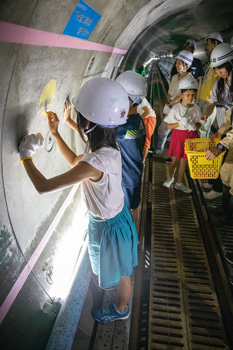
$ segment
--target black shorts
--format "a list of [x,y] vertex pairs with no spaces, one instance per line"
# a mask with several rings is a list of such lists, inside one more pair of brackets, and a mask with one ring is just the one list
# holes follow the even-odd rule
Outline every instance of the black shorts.
[[137,186],[139,187],[122,187],[125,197],[124,199],[126,204],[127,205],[129,209],[136,209],[139,205],[141,198],[141,186]]

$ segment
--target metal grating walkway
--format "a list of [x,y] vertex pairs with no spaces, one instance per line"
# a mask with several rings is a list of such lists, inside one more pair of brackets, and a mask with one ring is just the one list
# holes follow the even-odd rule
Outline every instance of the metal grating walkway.
[[229,349],[226,338],[220,310],[217,299],[198,222],[196,216],[191,196],[175,190],[166,188],[162,186],[167,176],[167,167],[164,163],[158,164],[154,155],[153,160],[152,189],[152,218],[151,241],[151,266],[150,289],[149,330],[149,349],[168,350],[182,349],[189,350],[202,350]]

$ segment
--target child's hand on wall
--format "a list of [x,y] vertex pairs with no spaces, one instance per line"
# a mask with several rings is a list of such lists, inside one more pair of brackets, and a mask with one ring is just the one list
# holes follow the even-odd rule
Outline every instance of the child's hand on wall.
[[32,156],[35,154],[36,150],[42,147],[44,143],[44,139],[42,135],[39,133],[37,134],[26,135],[21,139],[19,147],[20,159],[22,161],[29,159],[33,160]]
[[56,135],[58,132],[59,120],[57,116],[54,112],[48,111],[50,112],[46,112],[46,113],[48,117],[48,122],[50,131],[52,135]]
[[64,105],[64,107],[63,118],[66,123],[67,121],[70,117],[71,113],[71,103],[69,97],[68,97],[65,102]]

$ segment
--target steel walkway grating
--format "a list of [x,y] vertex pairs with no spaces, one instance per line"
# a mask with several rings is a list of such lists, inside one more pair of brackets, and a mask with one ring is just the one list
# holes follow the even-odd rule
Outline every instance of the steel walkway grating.
[[[226,227],[226,226],[224,227],[215,227],[215,229],[217,233],[217,237],[223,249],[224,253],[225,253],[228,251],[233,251],[233,227],[231,226]],[[227,268],[229,275],[233,276],[233,265],[227,263]]]
[[167,166],[161,163],[156,167],[156,155],[153,160],[152,193],[151,268],[150,293],[149,328],[149,349],[169,350],[182,349],[188,350],[229,349],[226,339],[220,311],[202,239],[191,196],[175,190],[165,188],[161,185],[167,176]]

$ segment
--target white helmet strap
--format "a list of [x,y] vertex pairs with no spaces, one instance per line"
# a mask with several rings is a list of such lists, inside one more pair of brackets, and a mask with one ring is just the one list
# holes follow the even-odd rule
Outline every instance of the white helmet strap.
[[98,125],[99,124],[95,124],[92,128],[86,131],[85,130],[85,134],[87,134],[94,130]]
[[181,71],[178,73],[179,75],[187,71],[188,68],[187,67],[183,67],[182,71]]
[[94,130],[97,126],[99,126],[103,128],[111,128],[109,129],[114,128],[115,128],[119,125],[107,125],[95,124],[92,128],[86,131],[85,130],[85,134],[87,134]]

